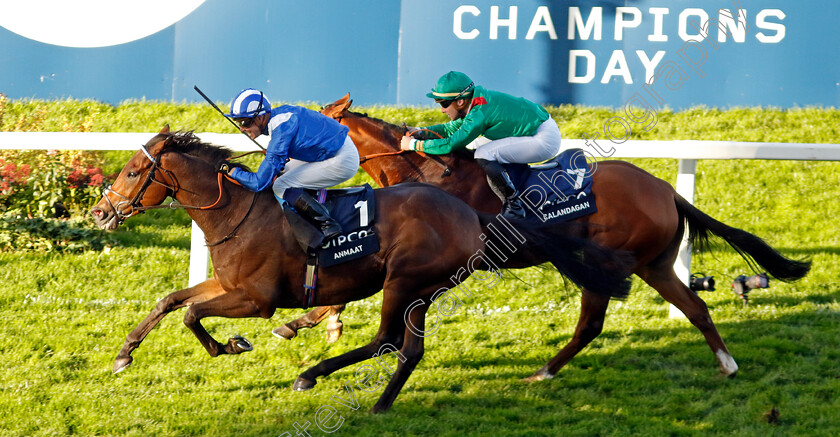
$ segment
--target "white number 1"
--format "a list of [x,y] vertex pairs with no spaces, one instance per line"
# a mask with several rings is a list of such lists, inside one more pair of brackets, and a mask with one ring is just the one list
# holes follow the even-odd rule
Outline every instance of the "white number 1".
[[361,227],[367,227],[369,224],[369,215],[367,205],[368,201],[358,201],[354,206],[355,208],[360,209],[360,217]]

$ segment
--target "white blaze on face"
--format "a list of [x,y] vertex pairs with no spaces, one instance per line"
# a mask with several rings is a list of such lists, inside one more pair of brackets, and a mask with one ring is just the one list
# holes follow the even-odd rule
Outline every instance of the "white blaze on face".
[[40,0],[0,2],[0,26],[27,38],[48,44],[70,47],[105,47],[134,41],[156,33],[183,19],[201,5],[205,0],[64,0]]

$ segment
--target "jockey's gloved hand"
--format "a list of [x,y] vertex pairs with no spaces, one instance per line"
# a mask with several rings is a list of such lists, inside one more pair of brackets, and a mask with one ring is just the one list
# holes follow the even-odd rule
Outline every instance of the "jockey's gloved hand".
[[219,168],[218,170],[219,172],[227,175],[230,176],[233,169],[228,163],[222,163]]
[[401,138],[400,141],[400,146],[401,150],[416,150],[415,147],[416,139],[414,139],[406,133],[406,135]]

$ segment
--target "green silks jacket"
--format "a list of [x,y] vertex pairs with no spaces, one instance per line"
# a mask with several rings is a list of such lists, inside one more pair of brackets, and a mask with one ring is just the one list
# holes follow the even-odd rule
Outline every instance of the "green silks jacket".
[[416,150],[431,154],[447,154],[455,150],[464,148],[479,136],[483,135],[490,140],[495,140],[508,137],[529,136],[534,135],[538,127],[550,116],[543,107],[528,100],[500,92],[488,90],[480,86],[475,86],[471,105],[465,117],[442,124],[434,125],[426,128],[441,135],[444,139],[438,139],[419,141],[415,144]]

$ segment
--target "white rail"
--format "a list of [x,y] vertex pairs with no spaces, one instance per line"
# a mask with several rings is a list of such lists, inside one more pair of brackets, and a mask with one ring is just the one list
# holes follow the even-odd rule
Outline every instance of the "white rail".
[[[702,159],[756,159],[779,160],[813,160],[840,161],[840,144],[788,143],[713,141],[678,140],[659,141],[628,140],[620,144],[600,141],[598,147],[612,158],[667,158],[680,160],[675,190],[692,203],[694,198],[696,161]],[[156,133],[74,133],[52,132],[0,132],[0,149],[81,150],[139,150],[139,145],[147,143]],[[200,229],[192,223],[189,286],[206,280],[209,267],[209,254],[205,246],[204,236]],[[228,147],[236,151],[256,150],[254,144],[241,134],[196,133],[203,141]],[[674,269],[686,284],[689,280],[691,249],[684,240]],[[588,146],[586,140],[564,139],[564,147],[578,147],[591,152],[597,157],[602,154],[594,153],[595,148]],[[671,317],[681,315],[675,307],[671,306]],[[266,146],[265,138],[261,137],[261,145]]]
[[[0,149],[11,149],[22,150],[26,149],[47,150],[88,150],[92,151],[103,150],[107,151],[122,150],[135,151],[157,134],[153,133],[111,133],[89,132],[76,133],[54,132],[0,132]],[[188,285],[191,286],[202,282],[207,278],[210,262],[209,253],[206,248],[203,232],[193,221],[191,229],[191,242],[190,263]],[[214,144],[223,145],[237,151],[255,151],[256,147],[246,136],[239,134],[195,133],[202,141]],[[263,136],[257,141],[265,147],[267,143]]]
[[[49,150],[139,150],[139,146],[148,142],[157,133],[126,133],[80,132],[0,132],[0,149],[12,149],[21,150],[26,149]],[[255,145],[246,137],[240,134],[195,133],[202,141],[214,144],[223,145],[237,151],[248,151],[256,149]],[[266,143],[262,137],[258,140],[264,147]]]
[[[755,159],[778,160],[812,160],[835,161],[840,160],[840,144],[788,143],[708,141],[684,140],[662,141],[627,141],[618,145],[601,142],[598,149],[586,145],[586,140],[564,140],[564,146],[582,148],[589,151],[596,150],[612,152],[611,158],[665,158],[678,159],[678,171],[675,190],[688,201],[693,204],[695,191],[696,165],[698,159]],[[690,276],[691,253],[692,249],[685,234],[674,267],[675,272],[687,286]],[[669,317],[674,318],[685,318],[684,314],[673,305],[669,305]]]

